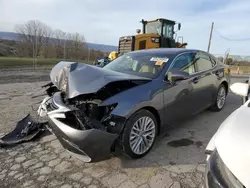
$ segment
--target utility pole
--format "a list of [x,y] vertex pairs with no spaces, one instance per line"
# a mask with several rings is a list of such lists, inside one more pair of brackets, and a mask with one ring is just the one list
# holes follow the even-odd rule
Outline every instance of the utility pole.
[[231,48],[227,49],[227,52],[226,50],[225,55],[223,63],[226,64],[227,64],[228,56],[229,58],[230,49]]
[[207,52],[209,52],[211,44],[212,34],[213,32],[214,22],[212,22],[210,34],[208,46],[208,48]]
[[65,45],[65,43],[66,43],[64,38],[64,62],[65,60],[66,53],[65,55],[66,52]]
[[90,49],[88,47],[88,64],[90,61]]
[[37,32],[36,34],[36,41],[35,45],[36,43],[35,48],[35,70],[37,67]]
[[64,60],[65,62],[66,54],[66,33],[63,33],[64,45]]
[[35,69],[35,47],[34,36],[33,39],[33,69]]

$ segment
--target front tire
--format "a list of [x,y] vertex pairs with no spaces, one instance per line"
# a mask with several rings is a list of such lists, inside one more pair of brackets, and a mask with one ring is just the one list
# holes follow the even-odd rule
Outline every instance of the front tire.
[[212,111],[218,112],[222,110],[225,104],[226,99],[227,95],[227,91],[225,85],[223,84],[222,83],[219,87],[216,98],[214,102],[214,103],[210,109]]
[[123,131],[122,138],[122,142],[123,150],[127,156],[128,155],[131,158],[140,158],[146,155],[152,148],[155,142],[157,133],[158,131],[158,125],[155,116],[150,112],[144,109],[142,109],[137,112],[129,118],[125,126],[124,133]]

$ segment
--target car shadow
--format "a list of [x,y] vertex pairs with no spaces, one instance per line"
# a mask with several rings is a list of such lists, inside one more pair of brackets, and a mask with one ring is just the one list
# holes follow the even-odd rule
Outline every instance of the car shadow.
[[152,150],[145,156],[143,158],[134,160],[120,154],[116,157],[109,160],[112,164],[112,160],[122,168],[141,168],[165,166],[165,167],[175,165],[191,165],[205,163],[206,158],[205,153],[205,149],[209,141],[224,120],[236,109],[240,106],[241,102],[241,98],[230,93],[227,98],[226,104],[223,109],[219,112],[213,112],[206,110],[189,119],[182,122],[174,126],[166,132],[162,133],[158,138]]

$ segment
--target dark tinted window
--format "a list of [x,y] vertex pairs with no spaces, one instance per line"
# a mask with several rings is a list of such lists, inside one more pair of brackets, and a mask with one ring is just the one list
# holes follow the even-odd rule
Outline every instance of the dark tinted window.
[[194,61],[194,54],[190,53],[186,53],[186,54],[181,55],[176,58],[171,68],[177,69],[181,70],[190,74],[195,73],[195,67],[193,59]]
[[198,72],[201,71],[207,70],[212,68],[212,66],[213,68],[212,63],[209,56],[204,53],[198,52],[197,52],[195,57],[196,61],[197,69]]

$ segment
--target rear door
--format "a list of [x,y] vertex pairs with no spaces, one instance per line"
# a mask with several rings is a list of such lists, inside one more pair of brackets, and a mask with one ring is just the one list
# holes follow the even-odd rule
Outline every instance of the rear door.
[[195,55],[195,66],[196,70],[195,71],[192,75],[194,78],[193,86],[196,91],[195,94],[195,101],[200,102],[195,106],[197,107],[196,112],[200,111],[210,106],[213,101],[215,95],[216,95],[217,91],[216,84],[216,80],[217,78],[214,72],[216,65],[216,61],[213,61],[207,53],[201,51],[197,51]]

